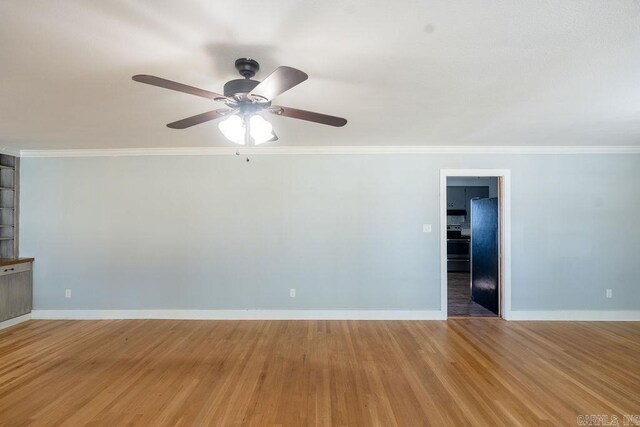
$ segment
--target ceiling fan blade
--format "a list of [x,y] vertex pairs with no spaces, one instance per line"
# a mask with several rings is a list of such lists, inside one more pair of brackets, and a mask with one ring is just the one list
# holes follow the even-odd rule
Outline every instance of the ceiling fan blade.
[[304,120],[337,127],[341,127],[347,124],[347,120],[346,119],[338,117],[287,107],[273,105],[268,111],[274,114],[292,118]]
[[307,74],[297,69],[286,66],[280,66],[256,86],[249,94],[251,96],[257,96],[269,101],[279,95],[304,81],[308,78]]
[[174,129],[183,129],[202,123],[220,118],[229,115],[237,110],[223,109],[218,109],[193,116],[177,121],[167,124],[167,127]]
[[205,90],[158,77],[149,75],[135,75],[131,78],[135,81],[159,87],[203,97],[214,100],[227,100],[228,98],[223,95]]

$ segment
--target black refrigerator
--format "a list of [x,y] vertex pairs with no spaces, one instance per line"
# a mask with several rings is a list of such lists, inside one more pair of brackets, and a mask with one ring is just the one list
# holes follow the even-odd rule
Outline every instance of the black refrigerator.
[[500,264],[499,207],[497,198],[471,200],[471,294],[472,300],[498,315],[500,314],[499,274]]

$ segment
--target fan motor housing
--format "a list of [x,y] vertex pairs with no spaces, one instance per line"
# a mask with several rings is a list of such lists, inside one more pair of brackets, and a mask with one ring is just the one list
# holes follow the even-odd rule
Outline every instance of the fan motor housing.
[[238,93],[248,93],[252,91],[260,82],[255,80],[247,79],[236,79],[228,82],[224,85],[224,95],[228,97],[232,97]]

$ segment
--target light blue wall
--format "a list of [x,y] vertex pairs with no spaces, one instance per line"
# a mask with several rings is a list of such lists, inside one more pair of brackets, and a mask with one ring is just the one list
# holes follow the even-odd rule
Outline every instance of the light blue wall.
[[[640,305],[640,221],[634,216],[640,209],[640,155],[255,155],[249,164],[235,156],[171,156],[76,158],[23,158],[21,166],[21,255],[36,257],[34,276],[34,304],[36,309],[217,309],[363,309],[438,310],[440,298],[439,223],[439,169],[444,168],[504,168],[512,170],[512,262],[513,310],[639,309]],[[422,223],[433,223],[434,233],[422,233]],[[614,299],[605,299],[605,288],[613,288]],[[73,298],[64,299],[64,288],[72,288]],[[289,288],[297,288],[297,298],[289,298]]]

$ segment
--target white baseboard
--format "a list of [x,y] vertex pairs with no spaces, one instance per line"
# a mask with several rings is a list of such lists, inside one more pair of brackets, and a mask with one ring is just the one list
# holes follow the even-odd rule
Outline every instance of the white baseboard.
[[197,320],[445,320],[446,316],[442,311],[384,310],[32,310],[31,319],[61,319],[84,320],[109,319],[174,319]]
[[640,311],[636,310],[615,310],[601,311],[579,310],[561,310],[555,311],[551,310],[541,311],[514,311],[512,310],[507,320],[532,320],[551,321],[640,321]]
[[29,313],[24,315],[20,316],[1,322],[0,323],[0,330],[3,329],[25,322],[31,319],[32,315]]
[[[33,310],[31,314],[23,316],[0,323],[0,329],[31,319],[66,320],[149,319],[219,320],[446,320],[446,316],[442,311],[434,310],[430,311],[406,310],[206,310],[134,309],[132,310]],[[516,321],[640,321],[640,311],[633,310],[603,311],[574,310],[568,311],[559,310],[554,311],[511,311],[505,320]]]

